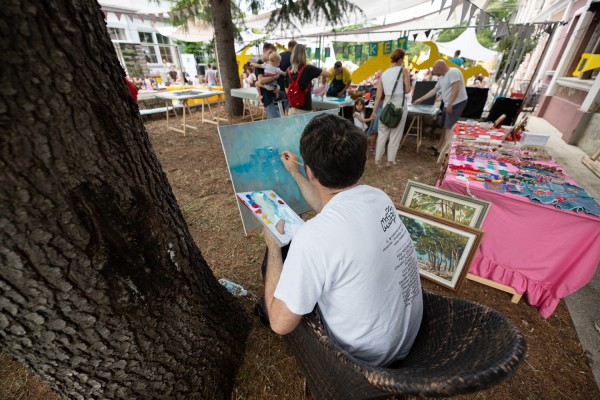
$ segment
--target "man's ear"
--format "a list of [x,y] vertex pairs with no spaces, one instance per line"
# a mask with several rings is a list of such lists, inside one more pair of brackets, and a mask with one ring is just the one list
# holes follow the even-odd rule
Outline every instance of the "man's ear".
[[305,168],[306,172],[309,182],[314,182],[316,179],[314,174],[311,168],[307,165],[305,165]]

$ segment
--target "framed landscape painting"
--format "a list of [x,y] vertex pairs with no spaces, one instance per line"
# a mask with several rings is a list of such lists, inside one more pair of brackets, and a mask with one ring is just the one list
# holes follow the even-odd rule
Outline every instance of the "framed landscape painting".
[[447,220],[460,224],[476,228],[481,228],[489,210],[491,203],[486,201],[465,196],[444,190],[425,184],[409,180],[406,187],[402,200],[402,205],[409,208]]
[[483,231],[427,214],[402,206],[397,206],[397,213],[400,219],[406,227],[410,235],[416,250],[419,268],[421,276],[453,291],[458,291],[465,277],[483,235]]

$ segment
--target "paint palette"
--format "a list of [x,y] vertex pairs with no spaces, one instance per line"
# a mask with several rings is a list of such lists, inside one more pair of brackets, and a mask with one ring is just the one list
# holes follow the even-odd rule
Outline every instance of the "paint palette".
[[[263,190],[265,191],[245,192],[240,192],[236,193],[237,197],[272,234],[278,242],[281,247],[289,243],[299,228],[304,222],[292,209],[289,205],[280,198],[276,193],[271,190]],[[281,220],[285,221],[284,230],[284,234],[279,233],[276,228],[277,223]]]

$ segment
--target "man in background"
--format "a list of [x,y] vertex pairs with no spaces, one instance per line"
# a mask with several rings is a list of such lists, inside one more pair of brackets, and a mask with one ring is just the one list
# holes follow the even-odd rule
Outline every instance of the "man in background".
[[349,70],[342,66],[342,61],[336,61],[333,68],[330,70],[331,76],[329,79],[329,87],[327,91],[327,96],[332,97],[338,97],[342,98],[346,96],[346,93],[349,89],[352,83],[351,78],[351,74]]
[[256,64],[252,64],[255,68],[255,72],[258,81],[262,85],[277,85],[273,91],[261,87],[261,100],[265,108],[267,116],[267,119],[278,118],[282,116],[277,101],[280,90],[280,86],[277,83],[278,75],[266,76],[264,74],[264,68],[261,68],[261,65],[268,61],[270,54],[276,51],[275,47],[272,43],[264,42],[262,51],[261,58]]
[[[333,68],[328,71],[332,74],[329,78],[329,86],[327,90],[327,96],[332,97],[344,98],[350,88],[352,82],[351,79],[351,73],[347,68],[343,67],[341,61],[336,61]],[[350,106],[348,107],[343,107],[342,112],[344,117],[353,122],[354,106]]]
[[466,91],[463,76],[460,70],[455,67],[448,67],[446,63],[442,60],[438,60],[433,64],[432,74],[439,76],[436,86],[430,91],[418,99],[413,100],[413,104],[417,105],[430,98],[436,95],[440,89],[445,108],[442,113],[442,133],[437,146],[430,147],[433,151],[432,155],[439,156],[441,152],[450,140],[452,134],[451,131],[466,106],[468,97]]
[[457,66],[462,67],[463,63],[464,63],[464,59],[460,57],[461,52],[460,50],[456,50],[456,51],[453,58],[450,59],[450,61],[457,65]]
[[217,86],[218,84],[218,73],[213,67],[211,64],[208,64],[208,68],[206,72],[206,78],[208,87],[209,86]]

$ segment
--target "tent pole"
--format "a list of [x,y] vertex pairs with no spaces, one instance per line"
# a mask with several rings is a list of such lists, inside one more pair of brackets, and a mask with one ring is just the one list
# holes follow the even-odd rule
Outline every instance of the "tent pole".
[[[513,40],[509,53],[504,53],[501,54],[500,64],[505,58],[507,58],[501,70],[499,64],[495,76],[497,84],[496,90],[493,97],[498,97],[503,83],[506,78],[503,76],[506,70],[512,59],[512,56],[517,40]],[[516,33],[513,33],[514,37],[520,37],[521,27],[519,26]],[[509,55],[506,57],[504,56],[507,54]]]
[[[510,82],[508,85],[508,90],[510,90],[515,78],[515,74],[518,68],[521,64],[524,56],[527,49],[533,40],[533,38],[536,36],[532,34],[530,35],[526,35],[526,38],[524,46],[523,46],[513,69],[513,74],[511,78]],[[533,28],[534,33],[535,31],[535,27],[534,27],[530,25],[528,26]],[[529,28],[528,29],[527,33],[528,31],[529,33]]]
[[503,86],[501,93],[503,97],[506,97],[506,90],[510,90],[509,84],[511,84],[514,77],[514,73],[526,47],[526,43],[529,43],[530,38],[526,36],[528,34],[530,25],[526,24],[524,28],[525,38],[519,40],[516,51],[511,63],[507,72],[507,78]]
[[522,33],[526,32],[526,25],[520,27],[511,46],[510,55],[509,59],[505,63],[503,71],[504,77],[500,92],[500,96],[504,98],[505,90],[506,86],[512,72],[513,66],[517,58],[516,54],[520,52],[520,49],[523,43]]
[[[526,104],[527,98],[531,88],[534,81],[537,77],[537,74],[542,63],[543,59],[540,57],[527,86],[527,88],[524,94],[523,101],[520,108],[517,114],[517,118],[521,114]],[[549,46],[550,42],[551,42],[556,31],[556,25],[553,25],[552,30],[548,37],[541,54],[545,54]],[[532,111],[533,113],[533,108]],[[516,118],[515,121],[516,123]]]

